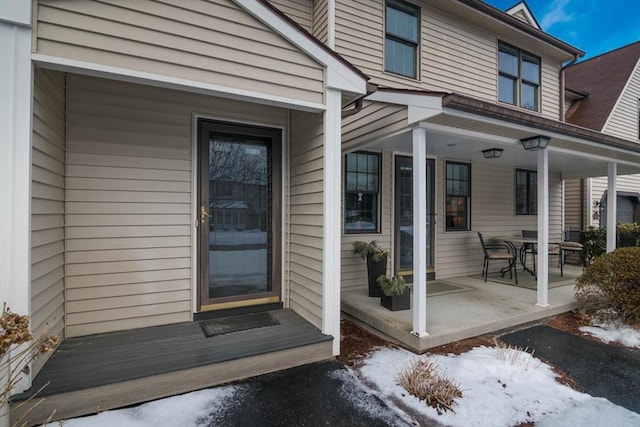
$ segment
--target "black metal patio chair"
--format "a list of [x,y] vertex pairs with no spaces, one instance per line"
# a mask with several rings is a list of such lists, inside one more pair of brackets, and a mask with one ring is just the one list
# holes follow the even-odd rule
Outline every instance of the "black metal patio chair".
[[482,233],[478,232],[478,236],[481,243],[484,255],[483,269],[482,274],[485,282],[487,281],[488,275],[489,264],[491,260],[497,260],[508,261],[509,265],[501,270],[502,276],[508,271],[512,280],[515,274],[515,283],[518,284],[516,263],[517,255],[516,250],[505,243],[496,243],[492,242],[488,244],[485,243]]

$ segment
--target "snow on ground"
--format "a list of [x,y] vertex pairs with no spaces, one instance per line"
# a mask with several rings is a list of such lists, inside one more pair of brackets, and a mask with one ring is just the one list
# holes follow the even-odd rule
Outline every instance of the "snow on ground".
[[[353,396],[354,407],[369,412],[379,411],[379,408],[362,406],[364,399],[359,398],[362,389],[376,395],[407,422],[418,416],[431,418],[444,425],[455,426],[507,427],[529,422],[539,426],[560,427],[581,425],[598,426],[640,426],[640,415],[612,403],[605,399],[578,392],[557,382],[556,377],[550,367],[526,352],[510,349],[478,347],[460,355],[418,355],[402,349],[382,348],[371,354],[355,372],[347,371],[336,373],[343,381],[342,389],[336,391],[345,396]],[[63,427],[96,427],[100,426],[137,427],[165,426],[170,427],[190,427],[214,425],[223,408],[234,405],[245,385],[218,387],[155,401],[127,409],[107,411],[97,415],[63,421]],[[441,415],[422,401],[407,393],[396,381],[397,372],[418,357],[427,357],[439,365],[439,371],[459,385],[464,395],[454,403],[454,412],[446,412]],[[387,412],[376,414],[382,420],[394,425],[391,415]],[[60,424],[52,423],[52,427]]]
[[118,410],[106,411],[96,415],[66,420],[61,423],[55,422],[46,425],[50,427],[101,427],[186,427],[209,426],[219,411],[233,401],[235,394],[242,391],[242,386],[223,386],[158,400],[134,407]]
[[580,331],[591,334],[606,343],[613,342],[617,342],[625,346],[640,348],[640,331],[629,326],[616,323],[598,323],[591,326],[580,327]]
[[[606,400],[578,392],[557,382],[550,367],[526,352],[483,347],[478,347],[458,356],[451,355],[445,356],[435,355],[419,356],[402,349],[380,349],[373,353],[359,369],[365,383],[387,404],[400,401],[407,408],[400,408],[403,412],[410,408],[446,425],[455,426],[511,426],[533,421],[536,425],[563,426],[587,425],[594,426],[640,426],[640,415],[613,404]],[[436,410],[405,391],[396,381],[397,370],[404,367],[417,357],[428,357],[438,365],[441,372],[458,384],[463,392],[463,397],[456,400],[454,411],[438,415]],[[587,423],[576,423],[577,418],[588,419]]]

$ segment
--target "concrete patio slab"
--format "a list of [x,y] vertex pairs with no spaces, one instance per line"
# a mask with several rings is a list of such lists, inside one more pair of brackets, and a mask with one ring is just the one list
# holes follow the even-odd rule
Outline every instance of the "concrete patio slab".
[[369,298],[365,289],[342,292],[342,310],[346,315],[373,332],[384,338],[397,342],[419,353],[438,346],[459,340],[501,330],[536,321],[575,309],[578,305],[574,295],[574,278],[570,274],[580,275],[581,269],[574,272],[564,272],[568,280],[560,286],[549,290],[549,307],[536,306],[536,291],[529,289],[482,280],[471,277],[456,277],[437,280],[468,288],[464,291],[427,297],[427,328],[428,336],[421,338],[411,335],[412,325],[412,309],[408,310],[392,312],[381,306],[378,298]]

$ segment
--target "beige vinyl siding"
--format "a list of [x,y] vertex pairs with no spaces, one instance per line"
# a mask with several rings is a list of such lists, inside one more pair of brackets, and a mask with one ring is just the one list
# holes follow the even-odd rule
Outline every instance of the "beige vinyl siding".
[[528,24],[532,24],[529,21],[528,17],[526,15],[523,11],[519,11],[515,13],[510,14],[514,17],[517,18],[522,21]]
[[[367,289],[367,275],[366,262],[359,257],[353,254],[353,242],[358,241],[368,241],[375,240],[381,248],[388,250],[392,250],[392,231],[393,225],[392,221],[393,199],[392,182],[393,184],[393,167],[394,157],[392,152],[385,150],[382,155],[380,206],[381,212],[381,233],[367,234],[343,234],[341,242],[341,282],[343,291],[358,289]],[[391,272],[392,258],[388,260],[387,272]],[[345,177],[343,161],[343,169],[342,176]],[[342,203],[344,203],[344,197],[342,197]],[[342,221],[343,226],[344,218],[343,216]]]
[[582,230],[584,226],[582,222],[583,214],[582,216],[582,211],[585,207],[582,206],[581,193],[581,189],[584,185],[583,181],[579,179],[573,179],[571,180],[565,180],[564,186],[565,202],[565,227],[577,230]]
[[[437,178],[436,199],[436,211],[438,220],[436,224],[436,278],[442,278],[465,275],[481,275],[483,255],[477,232],[482,232],[485,238],[500,236],[520,236],[523,229],[537,229],[537,215],[515,215],[515,169],[510,167],[497,167],[492,163],[475,163],[471,164],[472,178],[472,208],[471,231],[444,232],[444,159],[438,159],[436,169]],[[561,200],[562,196],[560,174],[552,173],[549,180],[549,229],[550,241],[559,240],[562,236],[562,217]],[[551,262],[557,259],[552,257]]]
[[328,5],[327,0],[313,0],[312,32],[312,34],[322,42],[326,44],[328,43]]
[[52,0],[39,0],[37,11],[37,53],[152,73],[226,87],[291,98],[316,103],[323,103],[324,71],[322,66],[229,0],[201,1],[167,1],[141,0],[124,2],[115,0],[96,1]]
[[[34,338],[43,334],[56,335],[64,335],[64,285],[65,242],[64,223],[65,201],[64,187],[65,171],[65,75],[58,72],[36,69],[34,73],[33,126],[31,204],[31,328]],[[34,363],[32,370],[34,376],[41,369],[48,357],[39,357]]]
[[[468,275],[480,275],[482,268],[482,251],[477,234],[479,230],[487,238],[502,236],[520,236],[522,230],[537,229],[537,215],[515,215],[515,167],[497,167],[492,163],[471,163],[472,177],[471,231],[444,232],[444,159],[438,158],[436,162],[436,213],[435,264],[436,278],[443,278]],[[352,242],[356,240],[377,240],[385,248],[393,250],[393,153],[384,151],[383,157],[382,204],[382,233],[367,235],[343,235],[342,244],[342,290],[365,289],[367,280],[365,263],[351,253]],[[550,241],[558,241],[562,236],[562,188],[559,173],[551,173],[549,186],[550,198]],[[555,262],[558,258],[551,257],[549,262]]]
[[422,32],[422,55],[421,59],[422,73],[422,81],[427,83],[430,89],[466,94],[474,97],[496,103],[497,97],[497,41],[495,36],[481,28],[469,23],[461,21],[430,7],[423,7],[422,12],[423,27]]
[[364,101],[361,113],[353,115],[342,120],[342,148],[344,152],[352,149],[363,143],[380,139],[384,137],[406,129],[408,120],[408,110],[406,106],[376,102]]
[[312,18],[313,0],[269,0],[269,2],[307,31],[311,33],[312,31]]
[[541,114],[552,119],[560,120],[560,97],[559,93],[560,82],[559,71],[561,67],[561,62],[550,58],[542,57],[541,76]]
[[322,114],[315,114],[292,111],[291,118],[289,196],[289,222],[287,239],[289,243],[288,260],[289,290],[289,307],[320,329],[322,321],[323,239],[323,129]]
[[625,89],[622,94],[607,121],[602,131],[604,133],[640,143],[639,127],[640,113],[640,60],[636,66]]
[[[454,17],[428,4],[421,3],[421,34],[420,77],[416,80],[384,72],[384,0],[336,0],[336,51],[371,77],[371,82],[383,86],[398,88],[407,88],[460,93],[490,102],[497,102],[498,97],[497,88],[498,69],[497,58],[497,36],[477,25]],[[542,59],[542,93],[541,114],[553,119],[559,119],[559,80],[560,61],[541,55]],[[503,40],[535,54],[540,54],[505,38]]]
[[67,337],[186,321],[192,319],[192,263],[191,250],[196,238],[192,232],[192,146],[194,113],[225,120],[285,126],[287,119],[287,110],[187,93],[69,74],[67,90],[67,130],[68,146],[66,218],[66,255]]
[[[635,174],[633,175],[618,175],[616,181],[617,191],[623,191],[640,193],[640,174]],[[599,177],[597,178],[591,178],[591,200],[590,205],[593,210],[594,202],[600,202],[604,193],[608,188],[608,177]],[[599,218],[590,218],[590,225],[598,227],[600,223]]]

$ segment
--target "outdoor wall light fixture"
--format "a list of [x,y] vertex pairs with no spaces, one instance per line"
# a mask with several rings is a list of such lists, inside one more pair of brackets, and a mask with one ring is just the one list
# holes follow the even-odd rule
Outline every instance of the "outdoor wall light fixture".
[[540,135],[537,136],[531,137],[519,140],[522,144],[524,149],[530,151],[542,150],[547,147],[551,137]]
[[503,149],[499,148],[489,148],[491,149],[482,150],[482,153],[485,159],[493,159],[500,158],[503,152]]

